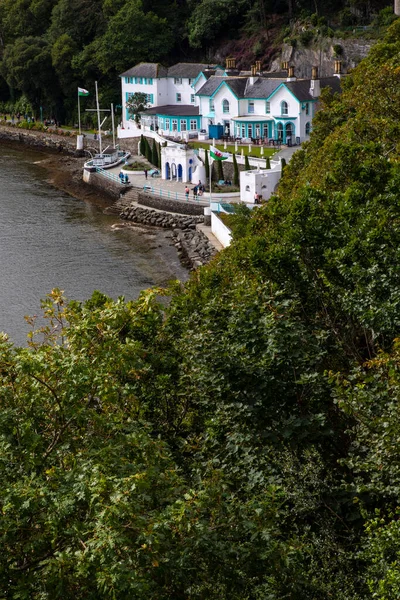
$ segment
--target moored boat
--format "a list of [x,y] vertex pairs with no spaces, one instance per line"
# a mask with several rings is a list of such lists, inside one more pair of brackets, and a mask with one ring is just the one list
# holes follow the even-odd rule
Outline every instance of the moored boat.
[[124,151],[112,146],[108,146],[103,152],[94,155],[94,157],[84,163],[84,169],[92,172],[97,170],[95,169],[109,169],[117,166],[126,161],[131,155],[129,151]]

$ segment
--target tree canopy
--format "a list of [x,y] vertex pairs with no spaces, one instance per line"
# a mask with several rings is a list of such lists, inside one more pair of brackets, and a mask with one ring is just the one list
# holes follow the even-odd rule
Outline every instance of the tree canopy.
[[[178,61],[209,61],[226,53],[219,50],[222,45],[238,39],[245,40],[244,46],[254,46],[254,57],[259,58],[266,38],[271,45],[268,52],[273,54],[275,43],[270,31],[274,30],[278,46],[294,19],[313,19],[318,26],[326,28],[326,17],[340,24],[346,20],[339,15],[348,11],[354,22],[358,19],[371,19],[382,9],[389,7],[390,14],[381,17],[383,26],[393,18],[393,1],[380,0],[358,3],[353,0],[313,0],[262,0],[255,2],[248,0],[166,0],[162,2],[158,0],[120,0],[116,2],[92,0],[0,0],[0,72],[3,79],[0,89],[4,89],[0,102],[24,93],[36,111],[42,104],[45,113],[57,112],[64,115],[72,122],[76,121],[76,109],[73,90],[80,86],[93,90],[95,81],[101,81],[100,94],[115,104],[120,104],[120,74],[141,61],[154,61],[168,65]],[[26,61],[30,62],[29,53],[38,57],[40,76],[36,77],[36,66],[33,71],[36,88],[32,83],[30,68],[25,68]]]
[[42,304],[48,324],[31,334],[28,348],[14,348],[3,335],[0,346],[0,503],[2,514],[0,568],[0,588],[6,598],[52,599],[63,598],[194,600],[346,600],[397,600],[400,588],[398,506],[399,466],[399,371],[400,235],[398,113],[399,106],[400,22],[396,20],[386,37],[346,79],[342,96],[324,95],[310,140],[288,163],[277,194],[266,204],[233,216],[233,244],[206,266],[194,272],[188,284],[172,283],[169,289],[144,291],[136,302],[112,300],[97,292],[85,302],[68,301],[55,289]]

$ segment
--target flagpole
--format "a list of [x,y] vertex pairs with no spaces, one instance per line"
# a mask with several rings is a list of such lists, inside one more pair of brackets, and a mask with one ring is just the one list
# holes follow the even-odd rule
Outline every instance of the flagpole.
[[81,135],[81,126],[80,109],[80,104],[79,87],[78,89],[78,119],[79,135]]
[[114,115],[114,108],[113,104],[111,104],[111,108],[112,126],[113,144],[114,149],[115,147],[115,132]]
[[212,179],[211,174],[212,176],[212,168],[214,159],[210,165],[209,170],[209,193],[210,203],[210,207],[211,209],[212,197],[212,190],[211,185]]

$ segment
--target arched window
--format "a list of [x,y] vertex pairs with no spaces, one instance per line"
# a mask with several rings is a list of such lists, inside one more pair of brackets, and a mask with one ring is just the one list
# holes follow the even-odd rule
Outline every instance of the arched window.
[[281,104],[281,115],[287,115],[288,113],[288,103],[286,101],[282,101]]
[[310,135],[311,127],[311,123],[309,122],[307,122],[305,126],[305,133],[307,136]]
[[250,187],[248,184],[245,189],[245,191],[250,191]]
[[229,103],[230,102],[226,99],[224,99],[222,103],[223,113],[229,113],[229,107],[230,109]]
[[291,123],[287,123],[286,126],[286,136],[292,136],[294,133],[293,128],[293,124]]
[[282,143],[283,137],[283,125],[282,123],[278,123],[277,126],[277,139],[281,141]]

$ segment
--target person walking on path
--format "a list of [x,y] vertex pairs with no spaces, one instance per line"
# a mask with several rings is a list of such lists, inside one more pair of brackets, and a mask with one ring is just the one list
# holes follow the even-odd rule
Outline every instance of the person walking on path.
[[144,171],[145,178],[147,181],[148,175],[148,171],[146,168]]
[[189,191],[190,191],[187,185],[185,188],[185,196],[187,201],[189,198]]
[[196,200],[197,198],[198,191],[198,187],[196,185],[193,189],[193,199]]

